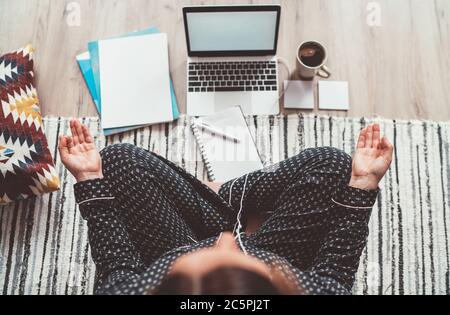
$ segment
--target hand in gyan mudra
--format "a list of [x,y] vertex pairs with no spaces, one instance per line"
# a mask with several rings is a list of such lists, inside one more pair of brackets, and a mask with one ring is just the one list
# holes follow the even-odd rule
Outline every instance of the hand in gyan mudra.
[[352,174],[349,186],[366,190],[372,190],[377,189],[379,183],[389,168],[392,161],[393,153],[393,147],[386,137],[380,138],[380,126],[377,124],[373,124],[363,129],[360,133],[355,153],[353,157]]
[[103,178],[101,157],[96,147],[92,136],[86,126],[82,125],[78,120],[71,120],[70,125],[72,136],[68,136],[64,135],[59,138],[59,150],[62,162],[75,178],[76,178],[77,182],[96,179]]

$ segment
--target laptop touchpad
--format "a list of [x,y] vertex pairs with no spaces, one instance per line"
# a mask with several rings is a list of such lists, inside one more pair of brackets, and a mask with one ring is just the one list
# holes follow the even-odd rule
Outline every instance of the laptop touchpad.
[[239,105],[242,109],[244,113],[251,113],[252,109],[252,92],[215,92],[215,99],[214,97],[215,105],[215,112]]

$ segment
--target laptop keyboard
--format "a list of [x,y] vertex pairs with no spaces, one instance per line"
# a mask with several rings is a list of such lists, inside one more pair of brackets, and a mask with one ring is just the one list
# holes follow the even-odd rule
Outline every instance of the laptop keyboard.
[[243,61],[241,62],[211,62],[189,63],[188,68],[188,92],[215,92],[258,91],[278,91],[276,67],[276,61]]

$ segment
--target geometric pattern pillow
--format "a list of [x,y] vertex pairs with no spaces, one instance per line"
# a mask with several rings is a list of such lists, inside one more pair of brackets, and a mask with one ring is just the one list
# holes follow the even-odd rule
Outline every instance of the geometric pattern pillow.
[[29,45],[20,50],[0,56],[0,204],[8,203],[15,200],[24,199],[34,195],[51,192],[59,189],[60,183],[42,126],[42,121],[37,94],[34,85],[33,62],[33,47]]

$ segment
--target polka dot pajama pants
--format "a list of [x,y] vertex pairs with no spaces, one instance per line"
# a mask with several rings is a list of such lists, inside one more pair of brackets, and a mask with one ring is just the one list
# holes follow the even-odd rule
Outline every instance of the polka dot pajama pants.
[[97,181],[76,184],[75,193],[83,216],[88,222],[92,252],[100,278],[107,278],[106,273],[119,269],[146,270],[159,258],[176,248],[189,246],[220,235],[222,231],[232,231],[235,225],[241,201],[243,205],[242,220],[244,226],[248,217],[256,215],[264,218],[262,225],[245,238],[247,243],[257,248],[283,258],[300,271],[314,272],[317,277],[329,277],[343,284],[347,289],[351,288],[361,252],[365,245],[368,230],[367,225],[370,215],[370,209],[376,199],[377,191],[367,192],[348,187],[351,171],[352,158],[341,150],[328,147],[307,149],[292,157],[263,170],[254,172],[223,184],[218,194],[178,166],[158,155],[129,144],[119,144],[108,147],[101,152],[105,179]]
[[[333,191],[341,185],[349,183],[351,168],[351,157],[343,152],[333,148],[308,149],[293,157],[261,171],[249,174],[245,192],[243,190],[245,176],[241,177],[234,183],[230,193],[231,181],[222,185],[218,196],[199,181],[174,164],[155,154],[131,145],[115,145],[102,152],[105,175],[112,184],[113,193],[121,210],[121,220],[125,225],[133,242],[148,264],[169,248],[190,244],[191,240],[201,240],[233,229],[243,192],[243,223],[249,213],[260,213],[268,218],[263,225],[250,237],[256,244],[282,255],[298,259],[302,266],[309,264],[320,243],[330,219],[328,208]],[[301,246],[291,250],[293,242]],[[231,197],[231,207],[227,204]]]

